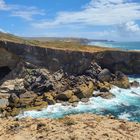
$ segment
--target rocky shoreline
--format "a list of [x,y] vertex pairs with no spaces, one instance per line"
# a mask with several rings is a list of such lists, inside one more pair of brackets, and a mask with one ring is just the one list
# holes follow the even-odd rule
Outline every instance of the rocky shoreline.
[[129,73],[135,72],[139,73],[140,53],[138,52],[126,52],[118,50],[110,50],[99,48],[92,48],[92,52],[82,51],[67,50],[63,50],[56,48],[46,48],[35,46],[6,41],[0,41],[0,103],[0,107],[1,117],[14,116],[18,114],[21,110],[25,110],[40,109],[56,103],[60,103],[67,102],[76,105],[78,101],[87,102],[90,97],[96,97],[100,96],[106,99],[114,98],[115,96],[110,91],[111,87],[115,85],[121,88],[127,89],[133,86],[139,87],[139,83],[135,82],[134,83],[130,83],[127,76],[122,72]]
[[61,119],[36,119],[30,118],[20,119],[15,119],[14,116],[18,115],[21,111],[32,110],[40,110],[56,103],[61,103],[64,105],[71,105],[76,107],[78,102],[88,102],[91,97],[95,98],[99,96],[107,100],[115,98],[115,95],[109,91],[114,85],[123,88],[128,89],[131,87],[139,87],[140,85],[137,81],[129,82],[128,76],[125,74],[134,74],[132,73],[140,74],[140,52],[126,52],[118,50],[108,50],[100,48],[93,48],[93,51],[83,51],[67,50],[55,48],[45,48],[36,46],[32,46],[8,41],[0,41],[0,118],[1,127],[0,125],[0,139],[16,140],[21,139],[19,140],[32,139],[32,140],[39,139],[41,140],[46,139],[50,140],[57,139],[69,139],[73,140],[90,139],[98,139],[102,140],[109,139],[122,139],[139,140],[140,127],[139,123],[123,121],[124,120],[115,120],[113,116],[104,117],[91,114],[71,115]]
[[[139,86],[139,83],[136,82],[130,83],[127,76],[123,73],[117,70],[116,73],[112,73],[106,68],[102,69],[96,62],[90,64],[88,69],[84,73],[80,75],[69,75],[61,69],[55,73],[51,73],[49,70],[45,69],[38,68],[34,65],[26,62],[20,62],[15,69],[4,78],[2,83],[0,87],[0,101],[1,117],[5,117],[18,115],[22,111],[35,109],[40,111],[40,109],[56,103],[65,103],[63,102],[69,103],[75,106],[79,101],[86,102],[88,101],[90,97],[95,97],[95,98],[99,96],[106,99],[114,98],[116,96],[111,93],[110,94],[110,90],[113,85],[115,85],[121,88],[130,88],[130,86]],[[17,78],[8,80],[13,74]],[[96,91],[96,93],[93,92]]]

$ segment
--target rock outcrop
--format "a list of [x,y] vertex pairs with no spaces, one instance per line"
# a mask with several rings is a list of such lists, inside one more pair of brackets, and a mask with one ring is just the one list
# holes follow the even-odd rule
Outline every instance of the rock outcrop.
[[[2,52],[6,54],[6,57],[0,57],[0,72],[3,74],[3,67],[7,67],[11,70],[8,72],[7,70],[6,77],[4,74],[0,80],[0,109],[1,113],[5,116],[13,116],[18,114],[20,110],[26,110],[34,108],[39,109],[54,104],[58,102],[64,102],[75,103],[79,101],[87,102],[90,97],[95,96],[99,96],[103,98],[109,99],[115,97],[110,91],[112,85],[116,85],[122,88],[130,88],[130,85],[135,86],[139,85],[135,83],[131,84],[130,83],[127,76],[122,72],[117,70],[121,70],[127,73],[140,73],[139,64],[140,52],[128,52],[115,50],[88,52],[59,49],[38,47],[39,46],[33,46],[11,42],[0,41],[0,48]],[[93,95],[93,91],[100,91],[100,94]],[[133,65],[137,63],[136,67]],[[121,62],[124,61],[124,63]],[[118,67],[121,66],[121,68]]]
[[94,51],[94,49],[90,52],[76,51],[63,49],[53,48],[45,48],[37,46],[34,46],[23,44],[11,42],[0,41],[0,46],[1,50],[2,48],[15,55],[21,58],[27,62],[29,62],[38,66],[44,67],[48,69],[50,71],[54,72],[59,70],[62,69],[66,72],[72,74],[81,74],[86,71],[91,63],[91,62],[95,61],[103,68],[107,68],[113,72],[120,70],[121,71],[127,74],[140,74],[140,52],[138,51],[131,51],[111,50],[107,49],[102,51]]

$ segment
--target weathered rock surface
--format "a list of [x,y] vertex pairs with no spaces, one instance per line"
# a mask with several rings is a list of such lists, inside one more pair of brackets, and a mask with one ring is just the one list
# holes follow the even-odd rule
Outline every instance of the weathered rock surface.
[[111,116],[105,117],[97,115],[85,114],[81,114],[83,115],[73,115],[60,119],[34,119],[28,118],[20,120],[8,119],[0,119],[0,139],[3,140],[43,140],[41,139],[48,140],[63,140],[61,139],[68,140],[92,140],[96,139],[101,140],[139,140],[140,138],[140,124],[135,122],[130,122],[122,120],[116,120]]
[[119,70],[127,74],[140,74],[140,52],[138,51],[129,51],[113,50],[109,50],[96,52],[85,52],[79,51],[65,50],[49,48],[45,48],[36,46],[30,46],[28,45],[11,42],[0,41],[0,47],[17,56],[20,56],[25,61],[38,66],[42,66],[46,68],[50,71],[55,72],[61,69],[68,73],[75,74],[80,74],[88,70],[89,66],[93,60],[97,62],[101,67],[106,68],[114,72]]
[[[131,63],[139,64],[139,58],[140,53],[138,52],[112,51],[105,51],[95,52],[97,51],[90,52],[74,51],[70,50],[47,48],[40,47],[21,44],[10,42],[4,42],[0,41],[0,50],[6,54],[5,58],[0,57],[0,71],[3,77],[3,69],[11,68],[7,76],[4,75],[4,78],[0,79],[0,93],[9,95],[7,97],[1,96],[0,101],[0,108],[3,113],[8,112],[13,115],[18,113],[19,109],[27,109],[35,107],[39,108],[59,102],[67,102],[71,103],[75,105],[77,101],[82,101],[87,102],[89,98],[93,96],[93,92],[98,90],[102,93],[99,94],[104,98],[110,98],[115,97],[109,92],[113,84],[118,86],[122,88],[128,88],[132,86],[138,87],[138,83],[135,82],[130,84],[127,76],[123,73],[119,71],[115,71],[121,66],[121,70],[127,73],[140,73],[139,69],[137,69],[139,66],[134,67]],[[124,63],[121,63],[123,59]],[[6,62],[4,65],[4,60]],[[125,68],[124,71],[122,68]]]
[[130,83],[128,77],[123,73],[119,71],[117,71],[116,74],[116,78],[113,82],[113,84],[121,88],[127,88],[125,89],[130,88]]
[[98,75],[98,79],[103,82],[109,82],[111,79],[111,72],[107,69],[103,69]]
[[111,99],[117,97],[115,95],[110,92],[98,92],[100,93],[95,93],[94,92],[93,97],[99,97],[99,96],[105,99]]
[[138,88],[140,85],[140,83],[136,81],[134,81],[130,83],[131,87],[133,87]]
[[76,96],[81,99],[83,98],[87,98],[92,97],[93,92],[94,90],[94,86],[92,82],[91,81],[87,84],[83,84],[78,87],[76,92],[75,93]]

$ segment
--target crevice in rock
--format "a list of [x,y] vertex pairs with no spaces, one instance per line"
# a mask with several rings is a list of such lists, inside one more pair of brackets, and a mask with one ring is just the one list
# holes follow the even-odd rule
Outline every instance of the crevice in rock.
[[0,81],[7,75],[11,72],[11,69],[7,66],[2,66],[4,67],[0,67]]

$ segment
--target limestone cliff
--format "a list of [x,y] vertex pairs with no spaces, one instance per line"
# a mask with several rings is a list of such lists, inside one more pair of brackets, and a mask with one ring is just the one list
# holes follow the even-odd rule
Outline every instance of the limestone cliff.
[[21,59],[27,62],[29,62],[38,66],[47,68],[48,69],[52,72],[62,69],[66,72],[72,74],[79,74],[84,73],[84,71],[88,68],[90,63],[93,61],[97,61],[101,66],[109,69],[112,71],[120,70],[127,74],[140,74],[140,52],[138,51],[131,51],[111,50],[107,49],[102,51],[91,51],[93,52],[85,51],[76,51],[64,49],[39,47],[39,46],[28,45],[24,44],[5,41],[0,41],[0,66],[7,65],[11,67],[11,65],[13,66]]

